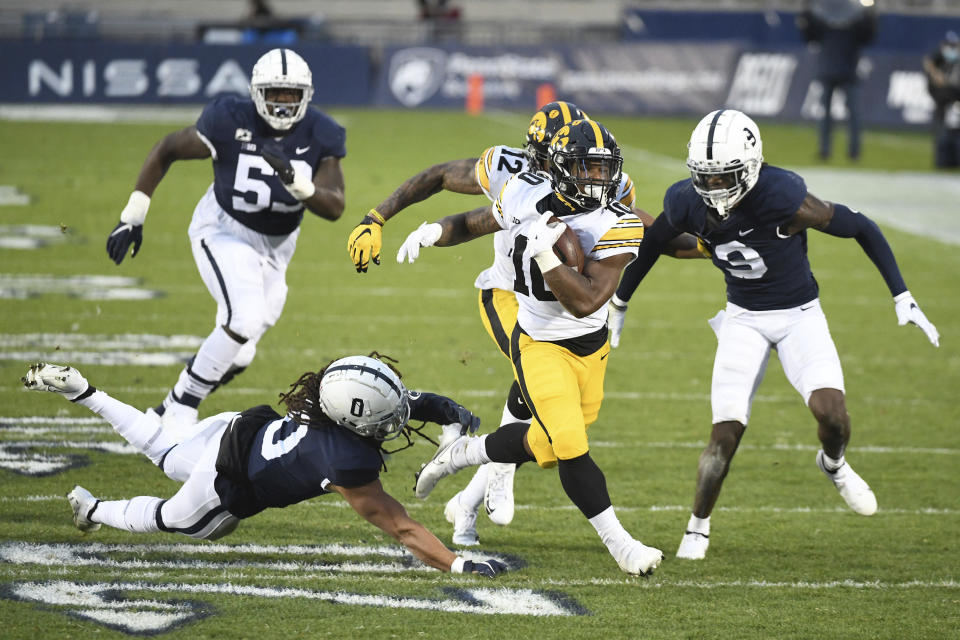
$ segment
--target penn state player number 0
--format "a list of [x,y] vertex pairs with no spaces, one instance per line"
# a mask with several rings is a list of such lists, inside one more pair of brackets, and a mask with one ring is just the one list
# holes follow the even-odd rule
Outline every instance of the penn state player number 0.
[[763,259],[757,251],[738,241],[733,241],[717,245],[714,249],[714,254],[718,259],[730,265],[725,269],[733,276],[744,279],[758,279],[763,277],[768,268]]
[[[258,212],[266,210],[285,212],[289,211],[289,205],[282,203],[272,203],[271,198],[271,186],[255,175],[270,176],[276,173],[262,156],[242,153],[238,157],[237,166],[234,183],[234,191],[244,195],[233,195],[232,202],[235,210],[246,212]],[[291,164],[297,172],[303,172],[308,175],[312,175],[312,169],[308,163],[302,160],[292,159]],[[250,193],[254,194],[256,199],[252,204],[244,196]]]
[[362,417],[364,409],[364,401],[360,398],[353,398],[351,405],[350,414],[356,417]]

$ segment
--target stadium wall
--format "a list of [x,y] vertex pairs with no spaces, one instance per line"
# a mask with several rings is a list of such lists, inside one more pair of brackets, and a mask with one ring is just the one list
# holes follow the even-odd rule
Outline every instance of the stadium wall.
[[[679,41],[555,47],[386,47],[376,63],[371,51],[366,47],[303,44],[296,47],[315,71],[316,102],[325,105],[463,109],[471,76],[481,77],[485,107],[529,111],[545,89],[573,101],[590,112],[647,115],[700,114],[722,105],[743,110],[755,116],[788,121],[811,121],[819,117],[819,85],[812,76],[813,54],[802,46],[757,49],[731,40],[711,43]],[[0,43],[0,82],[5,89],[2,102],[17,104],[130,104],[155,105],[202,104],[218,93],[247,93],[248,70],[269,45],[208,46],[191,44],[138,45],[97,42]],[[930,122],[933,106],[928,94],[918,55],[892,50],[870,51],[862,62],[864,121],[868,126],[922,126]],[[838,118],[845,117],[843,99],[837,95],[833,107]]]

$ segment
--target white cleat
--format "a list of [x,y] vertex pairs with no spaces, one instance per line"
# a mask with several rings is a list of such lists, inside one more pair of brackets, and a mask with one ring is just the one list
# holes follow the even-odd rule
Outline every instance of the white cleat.
[[831,472],[826,469],[823,461],[824,453],[821,449],[817,454],[816,461],[817,465],[826,476],[831,479],[842,497],[853,511],[861,515],[868,516],[873,515],[877,510],[877,500],[869,485],[856,473],[846,461],[839,469]]
[[20,378],[26,389],[59,393],[69,400],[73,400],[88,390],[89,384],[79,371],[73,367],[46,363],[36,363],[30,367],[26,375]]
[[465,435],[460,435],[460,425],[446,425],[443,429],[439,442],[440,446],[432,459],[424,465],[416,475],[415,496],[420,499],[426,499],[435,487],[439,480],[460,470],[460,467],[454,466],[452,458],[455,452],[461,451],[471,439]]
[[101,524],[93,522],[89,517],[90,513],[96,506],[100,502],[90,492],[77,484],[67,495],[68,500],[73,511],[73,520],[76,527],[81,531],[86,533],[95,531],[101,528]]
[[663,559],[663,553],[658,549],[647,546],[636,540],[631,540],[617,558],[618,566],[625,572],[631,575],[648,576],[658,567]]
[[458,492],[446,503],[444,514],[447,521],[455,526],[452,538],[453,543],[460,546],[474,546],[480,544],[476,528],[477,511],[462,506],[460,502],[462,492]]
[[677,558],[696,560],[704,559],[709,545],[709,535],[690,531],[687,531],[684,536],[678,549],[676,555]]
[[503,526],[508,525],[513,519],[515,510],[513,490],[514,477],[516,469],[516,465],[512,463],[488,463],[488,471],[487,482],[484,499],[484,506],[487,514],[493,523]]

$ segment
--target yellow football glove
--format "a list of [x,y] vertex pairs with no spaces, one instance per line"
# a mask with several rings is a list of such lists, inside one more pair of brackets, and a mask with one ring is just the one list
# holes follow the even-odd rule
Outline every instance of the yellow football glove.
[[348,252],[358,272],[366,272],[370,261],[379,266],[382,243],[382,226],[385,220],[379,213],[372,209],[354,229],[350,234],[348,240]]

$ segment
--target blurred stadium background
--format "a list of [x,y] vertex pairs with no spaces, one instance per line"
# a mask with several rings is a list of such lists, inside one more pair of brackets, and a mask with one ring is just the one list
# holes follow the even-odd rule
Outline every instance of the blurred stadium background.
[[[562,638],[956,638],[959,624],[960,409],[954,400],[960,379],[959,188],[956,172],[933,172],[929,98],[920,62],[950,28],[960,31],[960,0],[879,0],[877,40],[865,50],[863,90],[864,154],[856,166],[840,154],[824,164],[815,157],[819,88],[813,77],[813,55],[793,22],[803,1],[431,0],[269,0],[269,16],[244,0],[1,0],[0,10],[0,451],[0,637],[260,637],[535,637],[546,626]],[[396,247],[417,223],[478,205],[482,199],[441,193],[386,225],[383,264],[356,275],[344,249],[350,228],[407,176],[436,162],[474,156],[493,144],[519,144],[531,114],[549,95],[573,101],[606,123],[618,137],[642,207],[655,214],[667,184],[684,177],[685,143],[699,116],[721,105],[743,109],[759,120],[769,162],[798,170],[817,195],[858,207],[882,224],[910,288],[943,337],[936,351],[915,327],[900,328],[881,277],[854,242],[811,233],[810,257],[845,370],[854,432],[850,456],[877,492],[881,511],[870,519],[851,514],[813,463],[817,443],[811,418],[773,360],[716,514],[711,555],[701,564],[673,559],[689,509],[697,460],[709,430],[709,378],[716,341],[705,322],[724,302],[721,274],[703,261],[663,261],[636,293],[621,347],[610,359],[604,408],[590,439],[624,526],[668,555],[650,581],[623,577],[560,489],[555,473],[522,468],[517,479],[518,516],[509,528],[495,528],[481,516],[482,550],[508,555],[524,567],[493,584],[421,570],[331,496],[253,518],[221,545],[103,530],[88,539],[74,529],[63,494],[79,482],[106,498],[170,494],[175,488],[89,411],[21,390],[18,378],[35,359],[76,363],[94,383],[142,409],[158,402],[211,325],[214,306],[196,272],[185,233],[192,209],[211,180],[209,161],[175,163],[153,198],[141,254],[116,268],[102,248],[151,145],[175,127],[193,123],[206,101],[219,92],[246,94],[249,70],[260,53],[279,45],[294,47],[313,67],[317,103],[347,127],[347,211],[335,225],[308,216],[288,276],[290,293],[281,322],[264,337],[253,367],[203,403],[202,415],[274,401],[281,385],[336,356],[375,349],[395,357],[410,384],[461,398],[489,424],[496,423],[510,371],[477,322],[473,278],[490,260],[489,242],[423,253],[414,266],[394,263]],[[412,473],[433,451],[426,442],[391,459],[383,485],[447,542],[443,504],[465,480],[452,480],[424,504],[411,498]]]

